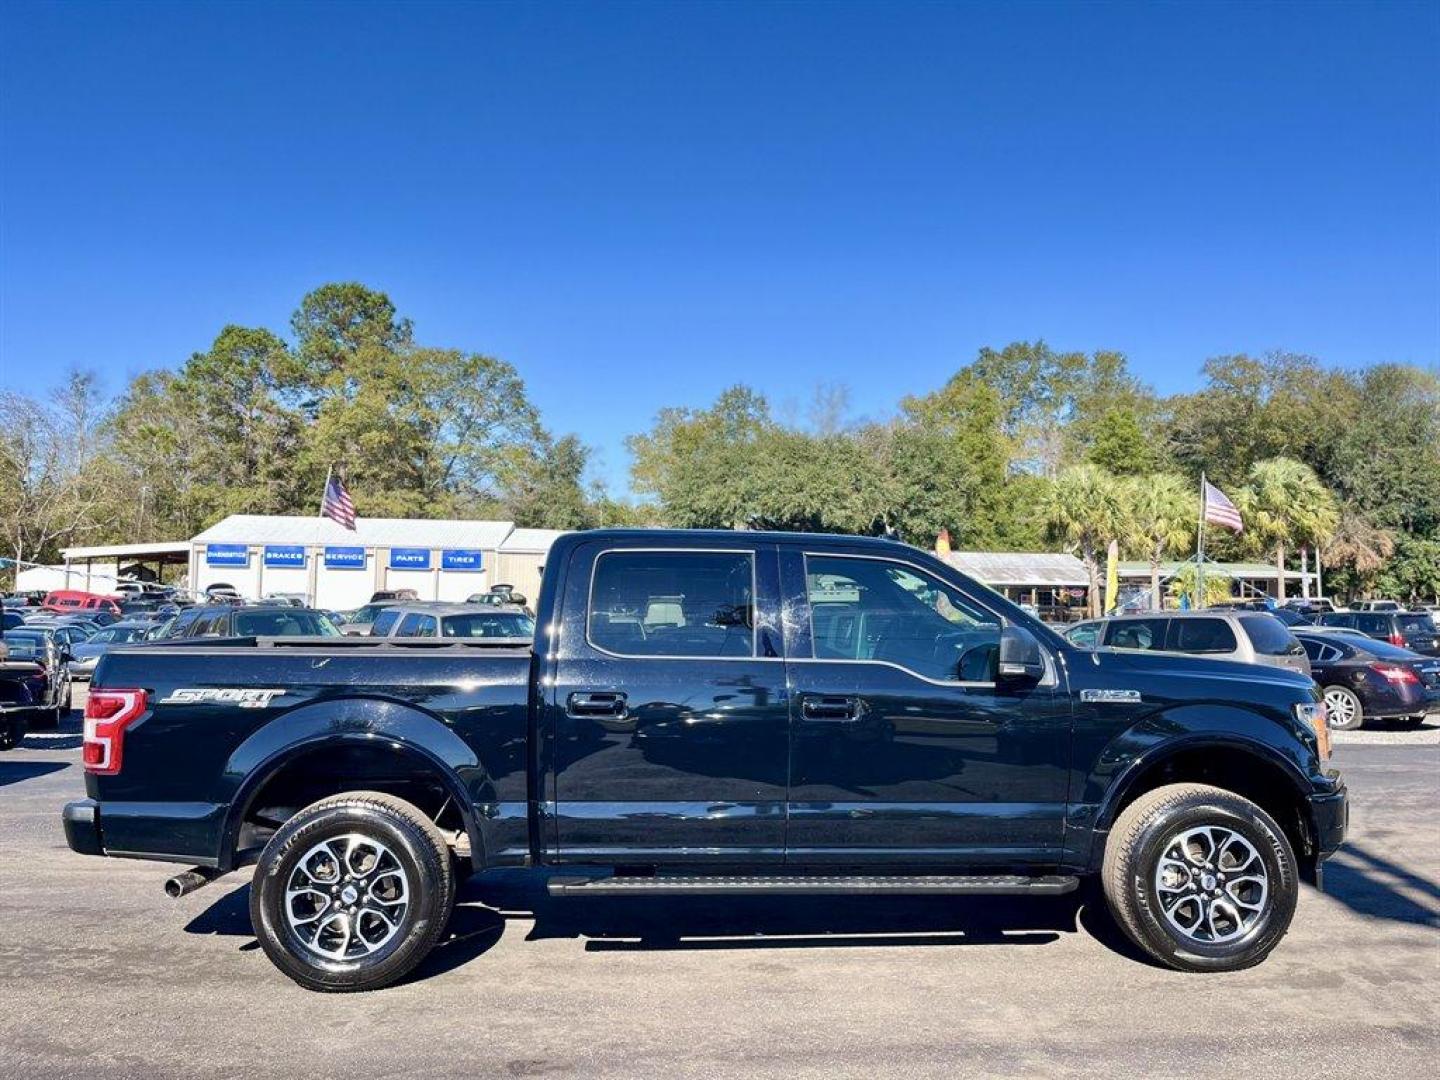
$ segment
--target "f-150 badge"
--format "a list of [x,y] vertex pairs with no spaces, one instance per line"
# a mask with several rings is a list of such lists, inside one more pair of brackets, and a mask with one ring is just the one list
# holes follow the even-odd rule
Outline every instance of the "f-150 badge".
[[231,705],[243,708],[267,708],[273,698],[283,695],[286,691],[282,688],[186,688],[173,690],[170,695],[159,700],[157,704],[206,704]]
[[1137,690],[1113,689],[1082,689],[1080,693],[1081,702],[1100,703],[1137,703],[1141,701],[1141,693]]

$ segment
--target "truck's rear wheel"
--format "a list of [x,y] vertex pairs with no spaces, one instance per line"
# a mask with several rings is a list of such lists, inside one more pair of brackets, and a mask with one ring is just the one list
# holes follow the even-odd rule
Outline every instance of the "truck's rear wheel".
[[1297,866],[1291,845],[1276,822],[1255,803],[1223,789],[1197,784],[1174,784],[1145,793],[1123,811],[1110,834],[1103,861],[1102,882],[1110,910],[1129,937],[1158,961],[1181,970],[1203,972],[1240,970],[1260,963],[1283,937],[1293,916],[1298,894]]
[[453,907],[455,884],[448,848],[440,831],[416,807],[400,799],[377,792],[352,792],[328,798],[309,806],[286,822],[267,843],[257,866],[250,901],[252,926],[267,955],[286,975],[307,988],[324,991],[360,991],[381,988],[403,977],[430,952],[443,930]]

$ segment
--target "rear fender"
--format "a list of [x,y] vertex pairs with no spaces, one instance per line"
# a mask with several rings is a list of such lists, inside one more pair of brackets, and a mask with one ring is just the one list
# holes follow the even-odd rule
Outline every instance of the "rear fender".
[[224,776],[235,784],[226,821],[220,866],[233,867],[240,828],[264,784],[298,757],[348,745],[388,751],[440,779],[462,814],[476,870],[485,866],[487,846],[483,827],[484,807],[495,803],[493,783],[473,749],[436,715],[407,704],[376,698],[337,698],[303,706],[258,729],[235,749],[226,764]]

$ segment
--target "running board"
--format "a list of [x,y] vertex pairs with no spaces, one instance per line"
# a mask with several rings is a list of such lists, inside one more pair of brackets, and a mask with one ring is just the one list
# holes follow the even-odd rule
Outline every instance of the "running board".
[[554,877],[546,885],[551,896],[641,896],[674,895],[726,896],[747,895],[833,895],[932,894],[951,895],[1062,895],[1076,890],[1079,878],[1068,876],[976,875],[898,875],[882,876],[852,875],[666,875],[648,876]]

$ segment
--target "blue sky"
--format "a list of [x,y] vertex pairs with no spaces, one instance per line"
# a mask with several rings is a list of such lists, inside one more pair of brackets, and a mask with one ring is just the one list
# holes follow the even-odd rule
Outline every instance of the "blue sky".
[[625,490],[624,440],[666,404],[706,404],[725,386],[743,380],[802,413],[817,383],[848,384],[855,415],[885,415],[902,395],[934,388],[983,345],[1039,336],[1064,349],[1118,348],[1163,393],[1194,387],[1205,356],[1285,347],[1340,365],[1440,361],[1440,4],[1408,4],[515,4],[31,4],[9,0],[0,22],[0,385],[43,391],[73,366],[97,369],[112,391],[139,369],[180,363],[228,321],[283,329],[299,296],[322,281],[355,279],[389,291],[426,343],[486,351],[515,363],[553,430],[574,431],[600,451],[599,475]]

